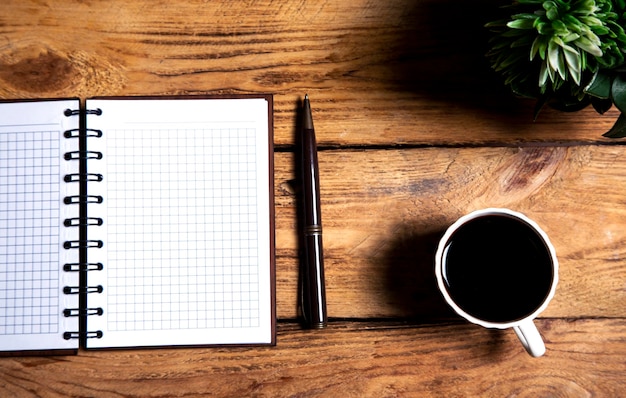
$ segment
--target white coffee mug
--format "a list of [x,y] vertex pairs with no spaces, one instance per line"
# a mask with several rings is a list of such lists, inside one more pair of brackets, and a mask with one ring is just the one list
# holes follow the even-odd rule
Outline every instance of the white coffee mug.
[[547,306],[554,295],[558,279],[558,263],[555,250],[546,233],[533,221],[524,215],[508,209],[488,208],[465,215],[450,226],[440,240],[435,259],[435,271],[439,289],[447,302],[460,316],[473,323],[484,327],[501,329],[512,328],[530,355],[538,357],[545,353],[545,344],[533,321]]

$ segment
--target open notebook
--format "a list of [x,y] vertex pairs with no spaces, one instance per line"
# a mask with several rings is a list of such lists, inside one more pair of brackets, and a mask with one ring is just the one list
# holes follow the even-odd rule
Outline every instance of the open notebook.
[[81,341],[86,348],[97,348],[275,343],[275,299],[272,96],[239,96],[235,97],[141,97],[88,99],[82,111],[78,99],[29,101],[0,103],[0,351],[77,350]]

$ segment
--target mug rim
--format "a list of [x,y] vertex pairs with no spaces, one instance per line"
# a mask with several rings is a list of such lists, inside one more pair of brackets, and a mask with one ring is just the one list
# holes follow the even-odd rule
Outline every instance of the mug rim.
[[[476,210],[462,216],[449,226],[444,234],[439,241],[436,253],[435,262],[435,272],[439,290],[448,304],[453,308],[456,313],[472,323],[488,328],[504,329],[517,326],[529,320],[536,318],[539,314],[545,310],[547,306],[554,296],[558,282],[558,272],[559,266],[556,251],[547,234],[537,223],[522,213],[506,208],[497,208],[493,207]],[[522,318],[516,320],[504,322],[495,322],[483,320],[468,313],[457,305],[450,295],[445,284],[442,271],[443,265],[443,258],[444,251],[451,236],[463,225],[469,221],[486,215],[503,215],[515,218],[529,225],[540,236],[547,248],[550,254],[552,262],[553,275],[549,292],[540,305],[533,312]]]

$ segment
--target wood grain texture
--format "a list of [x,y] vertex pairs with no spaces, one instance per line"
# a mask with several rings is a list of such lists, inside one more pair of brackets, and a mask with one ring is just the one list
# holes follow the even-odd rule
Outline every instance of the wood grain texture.
[[[486,207],[508,207],[522,212],[538,222],[551,238],[560,261],[560,281],[555,298],[545,312],[548,317],[572,317],[589,316],[626,317],[624,278],[626,271],[626,170],[626,148],[622,146],[551,146],[518,148],[439,148],[383,150],[324,151],[319,154],[326,269],[328,310],[330,317],[355,318],[403,316],[433,318],[450,315],[437,290],[433,274],[434,254],[438,240],[448,226],[461,215]],[[295,318],[298,243],[295,213],[296,199],[292,186],[294,158],[289,154],[279,153],[276,157],[276,180],[278,279],[278,313],[281,318]]]
[[281,324],[278,346],[273,348],[241,348],[81,352],[77,357],[12,358],[0,360],[0,395],[63,397],[70,396],[129,397],[225,396],[286,397],[295,396],[318,397],[335,396],[358,397],[463,397],[471,396],[560,397],[617,397],[626,392],[624,376],[626,372],[626,339],[623,333],[626,323],[622,320],[579,320],[571,321],[547,319],[538,322],[548,348],[547,355],[537,360],[525,353],[511,330],[495,332],[472,325],[458,324],[423,327],[418,325],[391,323],[334,323],[326,330],[316,331],[302,330],[294,324]]
[[590,109],[571,115],[547,109],[536,122],[531,121],[534,103],[512,98],[484,59],[487,37],[484,27],[501,1],[482,0],[469,3],[447,0],[392,0],[382,3],[368,0],[290,1],[269,0],[236,2],[195,0],[176,3],[175,7],[164,1],[41,1],[5,0],[0,9],[0,96],[4,98],[26,97],[171,94],[231,92],[269,92],[275,94],[276,144],[289,145],[294,142],[295,103],[308,91],[311,99],[321,146],[368,145],[444,144],[545,141],[608,142],[600,135],[609,129],[617,117],[615,109],[602,117]]

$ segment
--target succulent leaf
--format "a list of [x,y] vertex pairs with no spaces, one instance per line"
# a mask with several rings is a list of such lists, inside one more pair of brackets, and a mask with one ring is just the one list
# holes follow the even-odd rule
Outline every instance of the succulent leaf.
[[602,135],[609,138],[622,138],[626,137],[626,117],[623,112],[618,118],[612,129]]
[[598,57],[602,57],[603,53],[599,46],[590,40],[586,37],[582,37],[574,43],[578,46],[578,47],[594,56]]
[[576,84],[579,85],[582,77],[581,60],[578,51],[573,48],[567,45],[564,49],[564,56],[567,63],[567,68],[569,71],[570,75]]
[[613,80],[611,88],[611,93],[613,101],[616,106],[622,113],[626,113],[626,80],[621,75],[617,75]]
[[597,98],[606,99],[610,98],[612,81],[611,77],[608,74],[599,72],[595,74],[590,82],[584,89],[585,92]]
[[515,19],[515,20],[508,22],[507,25],[509,28],[516,29],[533,29],[534,25],[534,20],[524,19]]
[[609,110],[612,106],[613,105],[611,100],[609,99],[592,98],[594,97],[591,98],[591,103],[593,107],[599,114],[603,114]]

